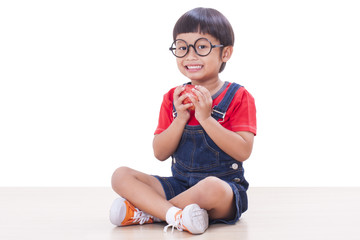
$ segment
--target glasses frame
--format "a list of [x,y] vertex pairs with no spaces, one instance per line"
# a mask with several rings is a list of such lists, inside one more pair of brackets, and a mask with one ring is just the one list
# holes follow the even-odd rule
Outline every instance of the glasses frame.
[[[205,38],[199,38],[193,43],[195,44],[188,44],[185,40],[181,39],[177,39],[172,43],[170,48],[169,49],[173,54],[174,56],[178,58],[182,58],[186,56],[188,53],[190,49],[190,47],[193,47],[194,50],[197,55],[203,57],[208,56],[211,52],[213,48],[223,47],[225,46],[220,44],[216,45],[213,45],[209,39]],[[211,47],[209,53],[208,53],[204,55],[198,53],[195,47],[196,43],[200,40],[205,40],[209,42]],[[178,40],[184,41],[186,45],[187,49],[185,54],[182,56],[177,56],[173,51],[177,49],[173,47]]]

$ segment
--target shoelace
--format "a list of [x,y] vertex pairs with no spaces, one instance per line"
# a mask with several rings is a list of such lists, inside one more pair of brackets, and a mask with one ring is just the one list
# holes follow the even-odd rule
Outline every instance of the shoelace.
[[182,214],[178,214],[175,219],[175,222],[172,224],[170,224],[164,227],[164,232],[167,232],[167,229],[170,227],[172,227],[172,234],[174,230],[174,228],[175,228],[180,231],[183,231],[182,216]]
[[138,210],[134,212],[134,216],[131,218],[134,220],[133,223],[137,223],[137,222],[141,225],[147,222],[151,219],[151,215],[145,213],[137,209]]

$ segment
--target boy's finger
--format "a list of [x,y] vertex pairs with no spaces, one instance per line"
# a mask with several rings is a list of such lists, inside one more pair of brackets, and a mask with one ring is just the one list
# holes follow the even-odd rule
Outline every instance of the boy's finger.
[[180,93],[184,90],[184,86],[180,85],[181,86],[176,87],[174,91],[174,100],[175,98],[175,97],[179,97]]

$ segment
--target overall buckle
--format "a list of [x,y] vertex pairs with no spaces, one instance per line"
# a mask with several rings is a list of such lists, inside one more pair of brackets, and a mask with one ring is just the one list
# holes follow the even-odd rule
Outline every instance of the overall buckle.
[[219,115],[222,117],[218,118],[223,120],[218,122],[223,122],[225,118],[226,114],[226,112],[224,113],[219,111],[215,109],[212,109],[212,114]]

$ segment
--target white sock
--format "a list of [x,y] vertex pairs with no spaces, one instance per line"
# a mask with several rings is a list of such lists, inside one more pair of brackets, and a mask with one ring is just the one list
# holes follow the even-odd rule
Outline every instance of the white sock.
[[[155,222],[162,222],[162,220],[147,213],[143,211],[142,211],[144,214],[150,216],[153,220]],[[139,211],[141,211],[140,209]]]
[[175,214],[180,210],[182,209],[172,206],[174,207],[169,208],[166,214],[166,222],[169,224],[173,224],[175,221]]
[[152,216],[153,221],[156,222],[164,222],[162,220],[156,217]]

